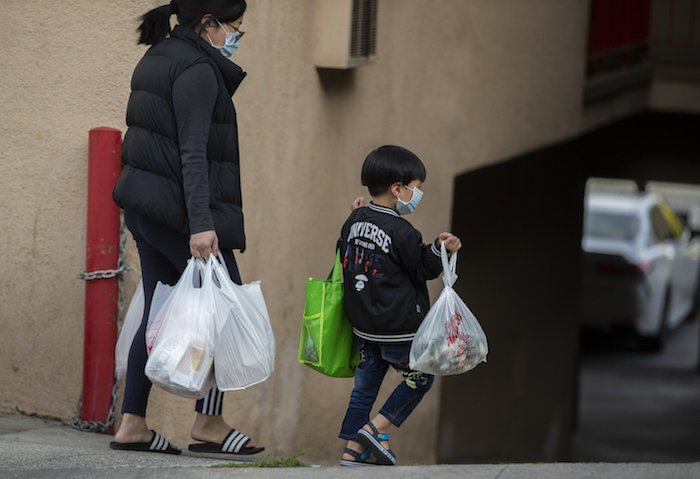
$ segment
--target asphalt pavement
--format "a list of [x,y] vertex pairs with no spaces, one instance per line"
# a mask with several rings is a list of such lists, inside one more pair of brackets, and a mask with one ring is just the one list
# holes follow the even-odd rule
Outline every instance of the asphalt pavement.
[[622,335],[590,336],[582,347],[578,427],[573,439],[572,460],[579,462],[634,462],[679,463],[700,461],[700,373],[698,369],[700,333],[700,314],[668,333],[666,344],[662,352],[645,352],[637,350],[635,341]]
[[210,479],[240,477],[256,479],[277,478],[357,478],[371,476],[376,478],[397,479],[429,478],[434,479],[452,478],[469,479],[614,479],[681,479],[700,478],[700,462],[672,464],[632,463],[583,463],[460,465],[378,467],[351,467],[311,465],[307,467],[279,468],[242,467],[211,467],[231,464],[230,458],[217,455],[194,455],[185,450],[181,456],[138,452],[114,451],[107,446],[113,437],[109,435],[81,432],[58,421],[22,416],[0,415],[0,478],[37,478],[58,479],[71,478],[130,479],[165,478],[169,479],[192,478]]

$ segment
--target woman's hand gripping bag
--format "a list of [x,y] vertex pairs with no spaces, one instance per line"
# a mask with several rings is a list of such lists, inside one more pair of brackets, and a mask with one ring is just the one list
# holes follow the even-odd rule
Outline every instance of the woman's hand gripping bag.
[[[217,330],[219,334],[218,345],[215,354],[215,373],[217,388],[223,391],[238,390],[252,386],[268,379],[274,371],[276,348],[274,336],[268,312],[260,286],[260,281],[239,285],[232,281],[225,266],[213,259],[213,270],[217,281],[212,291],[215,305]],[[223,257],[219,255],[220,261],[224,263]]]
[[414,370],[436,375],[457,375],[473,369],[481,362],[486,362],[488,351],[487,338],[477,319],[453,289],[457,278],[456,269],[457,254],[453,253],[448,265],[446,248],[443,243],[441,250],[444,288],[439,297],[427,314],[417,332],[411,347],[409,359],[409,367]]
[[216,345],[216,329],[211,289],[213,285],[211,259],[205,262],[191,257],[176,286],[164,289],[168,294],[163,296],[163,300],[152,306],[150,311],[149,326],[158,325],[159,329],[154,339],[148,360],[145,367],[145,374],[154,384],[171,393],[182,397],[198,399],[204,397],[214,384],[213,362]]
[[356,367],[360,360],[359,352],[355,348],[355,338],[345,310],[343,284],[341,280],[341,271],[340,252],[337,251],[334,267],[325,281],[310,278],[306,283],[306,298],[298,356],[298,361],[319,372],[332,377],[353,377]]

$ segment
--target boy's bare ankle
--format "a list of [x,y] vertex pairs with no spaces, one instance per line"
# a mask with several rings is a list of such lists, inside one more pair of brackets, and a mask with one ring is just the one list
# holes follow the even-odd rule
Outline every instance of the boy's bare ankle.
[[[366,449],[362,444],[356,441],[348,440],[346,445],[346,449],[347,448],[356,452],[361,453]],[[343,453],[346,454],[348,453]]]
[[[391,425],[393,423],[389,419],[379,413],[371,422],[377,429],[381,433],[386,433]],[[370,432],[372,432],[370,427],[367,424],[363,427]]]

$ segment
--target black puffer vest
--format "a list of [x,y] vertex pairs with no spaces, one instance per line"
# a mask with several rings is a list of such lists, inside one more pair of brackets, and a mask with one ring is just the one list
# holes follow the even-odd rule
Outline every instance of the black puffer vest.
[[152,46],[136,67],[132,79],[132,90],[127,109],[127,129],[122,148],[122,171],[113,191],[113,199],[119,207],[136,212],[188,235],[189,225],[185,200],[176,125],[172,102],[172,87],[179,75],[189,67],[199,63],[211,64],[217,76],[218,90],[207,147],[209,171],[209,205],[221,248],[245,250],[245,243],[240,182],[239,153],[236,114],[231,97],[246,74],[237,66],[196,36],[196,32],[177,26],[169,37]]

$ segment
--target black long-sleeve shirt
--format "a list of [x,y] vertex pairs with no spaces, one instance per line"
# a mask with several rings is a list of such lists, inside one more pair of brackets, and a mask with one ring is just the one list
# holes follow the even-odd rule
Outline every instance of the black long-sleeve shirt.
[[173,105],[177,128],[182,169],[184,194],[189,222],[190,234],[193,234],[215,229],[209,207],[209,193],[207,147],[213,113],[217,97],[217,81],[215,72],[209,64],[201,63],[193,66],[182,73],[173,84]]

